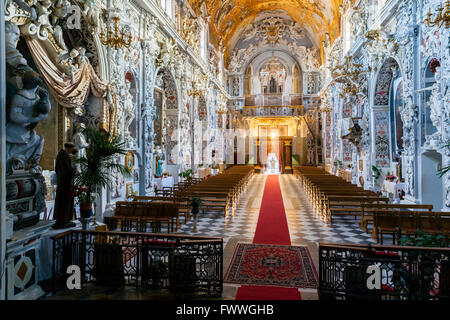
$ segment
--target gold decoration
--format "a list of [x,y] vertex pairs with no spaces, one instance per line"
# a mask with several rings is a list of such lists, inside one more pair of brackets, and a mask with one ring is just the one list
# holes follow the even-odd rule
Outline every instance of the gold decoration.
[[224,59],[227,59],[227,54],[234,44],[233,40],[236,33],[238,33],[253,22],[263,12],[281,10],[285,12],[295,21],[305,26],[316,37],[319,44],[327,32],[329,34],[331,42],[339,37],[340,23],[340,6],[343,0],[284,0],[272,1],[250,0],[235,0],[231,1],[215,0],[188,0],[192,8],[199,8],[206,3],[206,11],[211,15],[210,24],[211,33],[214,39],[221,39],[223,45],[226,50]]
[[450,26],[450,0],[445,1],[445,9],[442,3],[441,2],[440,6],[437,11],[437,14],[434,20],[432,18],[431,8],[430,8],[426,18],[425,21],[426,25],[431,28],[436,26],[440,28],[444,25],[447,30]]
[[113,31],[110,29],[108,33],[106,39],[105,37],[105,33],[102,31],[100,34],[100,39],[103,45],[108,45],[116,50],[117,50],[123,47],[129,48],[131,44],[132,36],[133,35],[129,34],[125,35],[125,32],[123,28],[119,32],[119,28],[118,25],[120,21],[120,17],[112,17],[111,19],[113,20],[114,24],[114,34],[113,36]]

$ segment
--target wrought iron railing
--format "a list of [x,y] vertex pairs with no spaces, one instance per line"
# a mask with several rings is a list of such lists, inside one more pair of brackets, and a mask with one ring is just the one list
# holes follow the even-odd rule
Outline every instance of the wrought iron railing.
[[448,300],[450,296],[450,248],[401,247],[401,246],[363,245],[320,243],[319,248],[319,299],[328,299],[357,300],[364,299],[387,300]]
[[53,237],[53,292],[60,284],[65,285],[67,277],[66,271],[68,266],[75,265],[80,267],[82,283],[94,282],[98,284],[118,286],[127,285],[161,289],[168,289],[177,295],[207,297],[221,297],[223,285],[223,242],[221,238],[131,232],[113,232],[72,230]]
[[290,106],[301,105],[303,104],[302,99],[302,94],[293,94],[271,93],[273,94],[267,93],[269,94],[265,94],[247,95],[245,97],[245,106]]
[[304,110],[303,106],[300,105],[296,106],[245,106],[243,109],[243,115],[246,117],[258,116],[259,117],[264,116],[262,117],[281,116],[300,116],[304,115]]

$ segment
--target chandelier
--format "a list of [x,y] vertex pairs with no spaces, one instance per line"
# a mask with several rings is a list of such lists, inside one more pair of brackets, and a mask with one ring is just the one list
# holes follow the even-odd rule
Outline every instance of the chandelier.
[[431,27],[438,26],[440,29],[444,24],[446,29],[450,27],[450,0],[445,1],[445,9],[444,7],[442,3],[441,3],[439,8],[437,10],[437,14],[434,20],[432,20],[432,17],[431,8],[430,8],[426,18],[425,21],[426,25],[431,28]]
[[108,33],[106,39],[105,37],[105,33],[102,31],[100,34],[100,39],[103,45],[108,45],[116,50],[117,50],[123,47],[129,48],[131,44],[132,37],[131,33],[125,34],[125,30],[123,28],[119,32],[119,26],[118,26],[120,19],[119,17],[112,17],[111,19],[113,20],[114,24],[114,35],[112,30],[110,29]]

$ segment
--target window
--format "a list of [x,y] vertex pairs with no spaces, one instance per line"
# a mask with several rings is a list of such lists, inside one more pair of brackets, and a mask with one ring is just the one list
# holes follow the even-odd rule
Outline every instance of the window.
[[[433,135],[438,130],[433,124],[431,116],[431,110],[430,106],[431,104],[431,100],[432,90],[427,90],[422,93],[423,95],[422,121],[423,124],[422,129],[422,137],[424,138],[427,136]],[[436,81],[435,75],[436,71],[436,68],[440,66],[440,62],[436,59],[432,59],[428,64],[424,74],[424,79],[423,88],[432,88]],[[425,139],[421,142],[424,143]]]
[[203,23],[200,23],[201,28],[200,39],[200,54],[202,58],[206,63],[207,60],[207,35],[206,28]]
[[401,118],[401,113],[403,106],[403,85],[402,78],[400,77],[393,81],[393,85],[390,96],[390,104],[391,106],[390,111],[391,125],[390,129],[391,133],[391,139],[392,161],[398,162],[400,158],[401,153],[403,149],[403,122]]
[[172,0],[160,0],[160,5],[161,7],[166,13],[170,18],[173,18],[172,9]]

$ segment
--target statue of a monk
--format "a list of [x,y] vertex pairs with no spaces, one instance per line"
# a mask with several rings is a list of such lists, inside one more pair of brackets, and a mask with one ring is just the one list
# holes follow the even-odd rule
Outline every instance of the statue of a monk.
[[54,219],[56,222],[53,228],[57,229],[74,227],[76,223],[70,222],[73,218],[74,195],[73,192],[73,181],[75,174],[75,170],[72,165],[71,161],[71,157],[74,147],[73,143],[68,142],[64,144],[64,149],[60,150],[56,158],[55,169],[57,177],[57,186],[54,210]]

